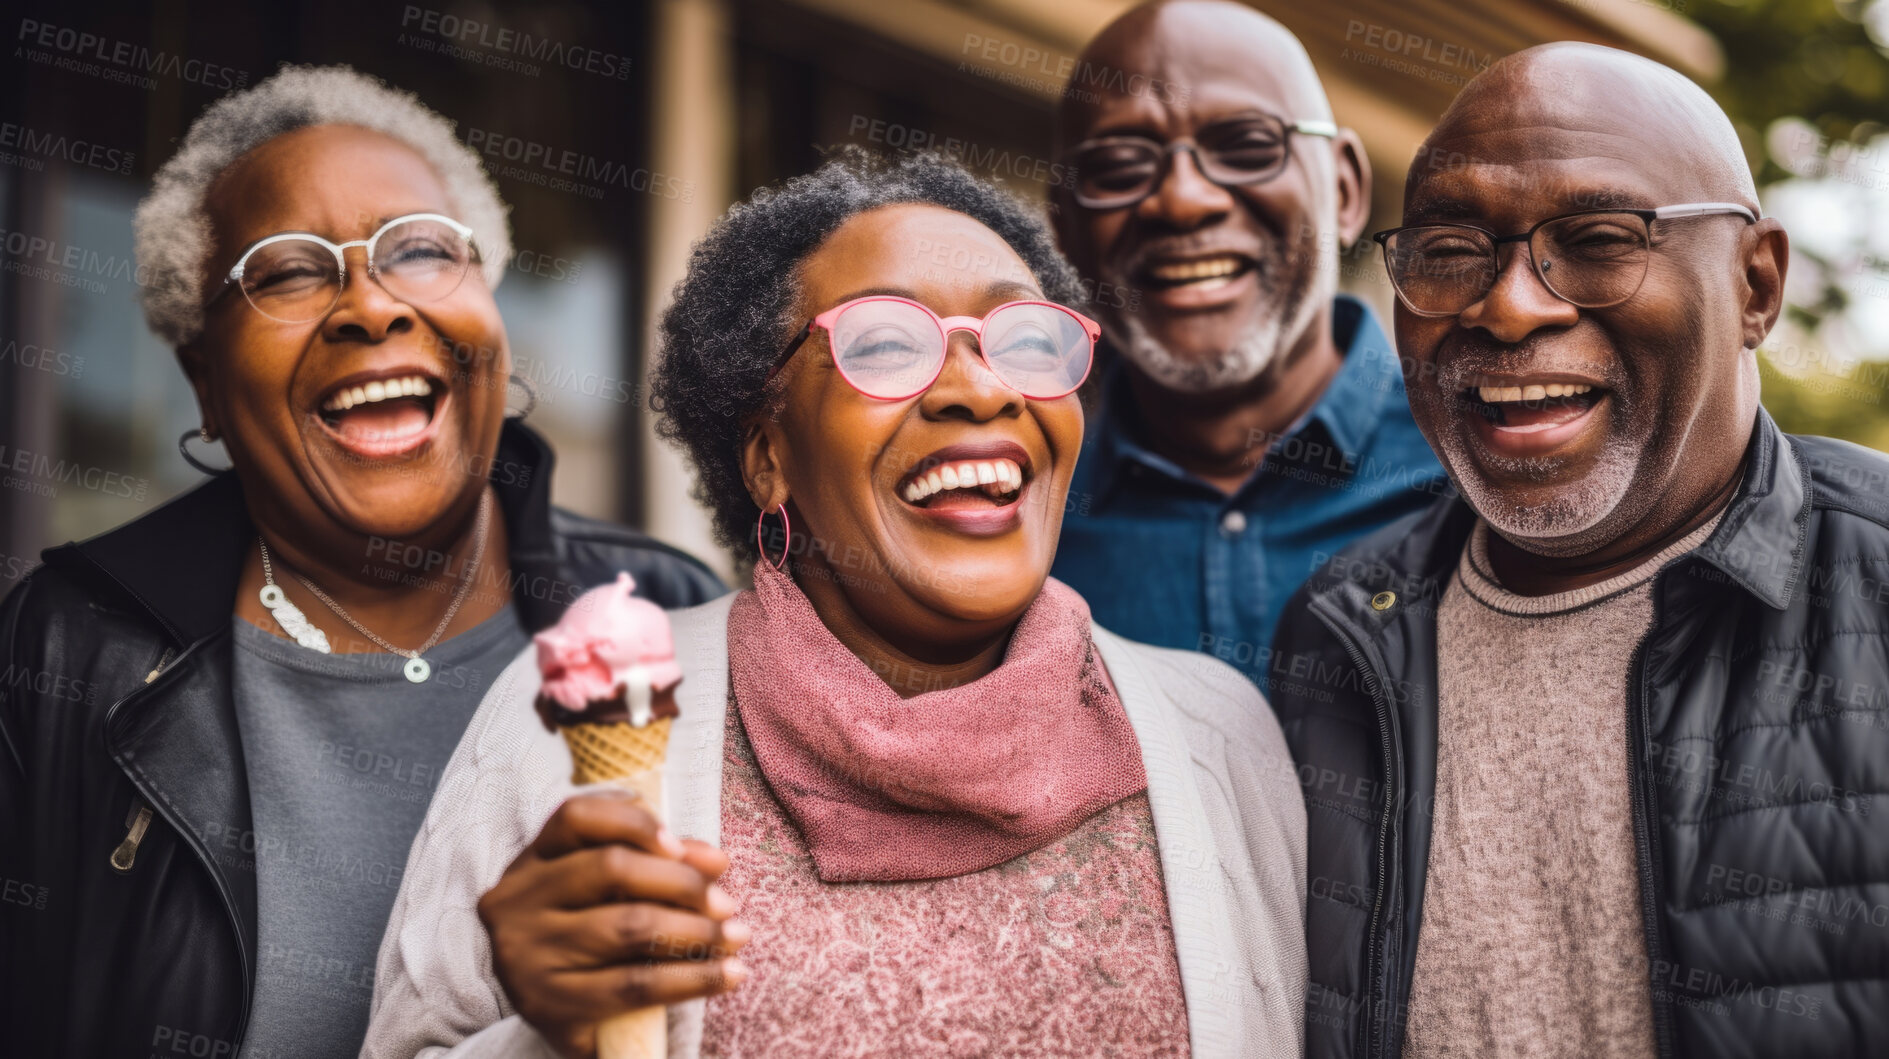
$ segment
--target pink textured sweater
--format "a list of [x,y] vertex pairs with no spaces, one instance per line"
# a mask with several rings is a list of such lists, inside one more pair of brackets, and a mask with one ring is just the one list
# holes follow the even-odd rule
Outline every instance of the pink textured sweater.
[[1103,808],[1059,840],[988,869],[948,878],[906,882],[823,883],[807,847],[761,775],[731,695],[726,727],[721,808],[721,844],[733,863],[721,883],[741,904],[740,917],[754,928],[754,939],[741,954],[753,972],[741,989],[708,1002],[702,1056],[791,1057],[1182,1056],[1188,1052],[1188,1026],[1153,826],[1145,791]]

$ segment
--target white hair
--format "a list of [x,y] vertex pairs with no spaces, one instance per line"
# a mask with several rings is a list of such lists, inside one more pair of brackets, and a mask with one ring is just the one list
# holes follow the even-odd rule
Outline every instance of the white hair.
[[245,153],[284,133],[319,124],[347,124],[374,130],[406,144],[426,160],[441,179],[458,220],[471,227],[487,285],[496,288],[512,255],[507,207],[474,151],[457,140],[454,123],[419,102],[415,96],[346,66],[289,66],[252,88],[232,93],[208,107],[192,124],[176,154],[159,169],[135,216],[136,256],[144,284],[141,299],[148,326],[173,346],[185,344],[202,333],[204,266],[214,244],[204,200],[214,180]]

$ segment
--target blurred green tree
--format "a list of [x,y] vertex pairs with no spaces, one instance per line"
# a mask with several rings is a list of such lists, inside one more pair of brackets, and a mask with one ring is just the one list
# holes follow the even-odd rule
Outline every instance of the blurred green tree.
[[1792,175],[1767,156],[1761,137],[1775,120],[1800,116],[1830,139],[1866,142],[1889,121],[1889,43],[1875,40],[1871,31],[1889,38],[1889,4],[1881,0],[1689,0],[1655,1],[1697,21],[1718,39],[1726,57],[1726,74],[1709,89],[1740,127],[1761,186]]
[[[1889,209],[1889,157],[1889,150],[1889,0],[1651,0],[1693,19],[1717,37],[1726,56],[1726,75],[1708,88],[1735,121],[1761,189],[1795,178],[1822,176],[1877,188],[1874,201]],[[1760,352],[1764,404],[1787,431],[1840,437],[1889,451],[1889,361],[1869,360],[1832,370],[1799,368],[1768,347]],[[1866,252],[1851,262],[1834,262],[1795,246],[1796,289],[1786,322],[1798,332],[1815,337],[1834,318],[1850,308],[1855,288],[1874,298],[1889,290],[1889,256]],[[1889,335],[1862,335],[1866,349],[1846,353],[1889,353]],[[1880,217],[1857,217],[1858,231],[1883,223]],[[1848,159],[1849,168],[1832,176],[1832,158]],[[1806,272],[1816,275],[1814,284],[1802,283]]]

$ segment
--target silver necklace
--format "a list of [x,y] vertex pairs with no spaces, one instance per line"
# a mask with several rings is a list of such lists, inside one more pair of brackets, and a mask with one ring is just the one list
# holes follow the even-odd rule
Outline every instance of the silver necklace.
[[[431,666],[421,655],[436,644],[463,604],[481,564],[486,545],[490,507],[487,496],[482,494],[475,532],[474,552],[448,609],[430,637],[419,648],[409,651],[396,647],[363,626],[309,579],[298,573],[293,574],[299,582],[355,630],[386,651],[409,658],[402,672],[411,683],[423,683],[430,678]],[[260,601],[282,627],[300,646],[322,653],[332,653],[325,633],[308,621],[305,614],[290,601],[275,582],[267,546],[258,537],[266,585],[259,592]]]

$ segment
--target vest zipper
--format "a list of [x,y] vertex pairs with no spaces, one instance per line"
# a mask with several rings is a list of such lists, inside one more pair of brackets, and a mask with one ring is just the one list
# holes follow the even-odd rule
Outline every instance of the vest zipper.
[[1631,659],[1627,687],[1630,695],[1638,698],[1628,703],[1627,718],[1629,745],[1628,779],[1647,954],[1649,963],[1648,980],[1653,999],[1652,1010],[1657,1054],[1662,1059],[1674,1055],[1673,1032],[1670,1015],[1671,1000],[1661,1003],[1657,969],[1662,960],[1659,928],[1658,883],[1655,873],[1652,829],[1648,821],[1648,793],[1645,788],[1646,774],[1641,765],[1647,738],[1646,706],[1649,699],[1644,661],[1648,643],[1658,625],[1660,607],[1659,584],[1656,580],[1653,601],[1653,617],[1647,632],[1636,646]]
[[1376,677],[1376,672],[1353,637],[1339,627],[1339,622],[1319,613],[1320,618],[1340,640],[1364,681],[1376,709],[1383,760],[1385,803],[1378,834],[1376,883],[1373,889],[1373,904],[1367,938],[1367,969],[1364,994],[1360,999],[1364,1005],[1368,1022],[1361,1059],[1387,1053],[1388,1041],[1380,1038],[1380,1027],[1390,1021],[1389,1000],[1382,1021],[1374,1011],[1378,977],[1384,972],[1379,955],[1379,929],[1384,908],[1388,869],[1388,840],[1397,797],[1393,789],[1392,736],[1389,704]]
[[[139,846],[148,829],[153,813],[151,808],[141,798],[134,796],[126,820],[127,834],[110,856],[110,867],[122,874],[129,873],[133,867]],[[168,647],[163,650],[157,663],[143,681],[147,685],[155,681],[174,652]]]

